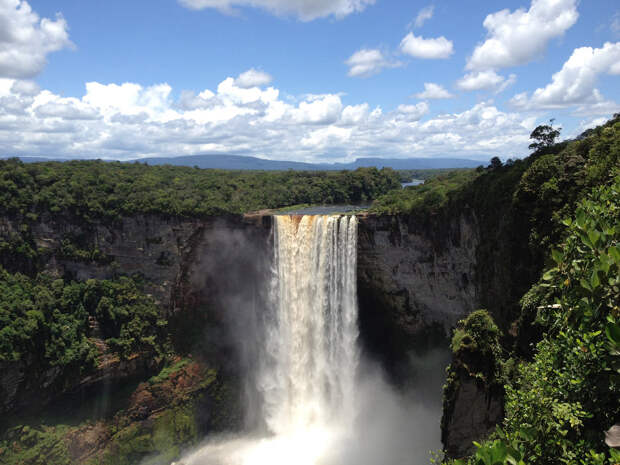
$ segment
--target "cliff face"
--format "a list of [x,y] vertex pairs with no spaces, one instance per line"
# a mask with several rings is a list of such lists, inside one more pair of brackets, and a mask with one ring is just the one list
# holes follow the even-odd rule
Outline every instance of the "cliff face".
[[[185,276],[193,261],[209,261],[212,252],[221,254],[222,240],[218,245],[218,250],[210,250],[208,245],[218,241],[214,234],[220,231],[230,231],[233,236],[239,232],[247,236],[246,241],[260,241],[268,235],[270,223],[260,218],[248,218],[235,216],[221,217],[204,220],[145,215],[122,218],[115,222],[86,222],[63,215],[44,214],[37,221],[29,223],[28,233],[42,258],[41,268],[59,276],[69,276],[77,280],[96,279],[108,279],[116,275],[129,275],[138,274],[144,279],[146,291],[155,297],[166,312],[178,310],[178,288],[181,278]],[[0,217],[0,239],[23,234],[22,222],[14,218]],[[7,269],[24,270],[33,269],[34,263],[4,263]],[[90,260],[73,251],[76,245],[82,250],[90,252],[97,250],[97,256]],[[198,248],[207,254],[197,255]],[[71,243],[71,248],[66,247],[65,243]]]
[[504,418],[504,398],[502,390],[498,388],[490,388],[478,380],[472,378],[467,374],[458,372],[451,382],[456,384],[454,398],[450,407],[449,411],[444,410],[444,425],[442,429],[442,441],[447,457],[456,458],[463,457],[472,453],[475,449],[472,441],[477,441],[488,436]]
[[476,307],[477,299],[475,272],[476,248],[479,242],[475,216],[464,212],[451,218],[433,218],[420,221],[416,218],[407,216],[366,216],[361,218],[359,226],[358,259],[358,288],[360,308],[360,321],[362,337],[368,348],[386,361],[392,363],[408,348],[423,348],[435,339],[447,335],[447,331],[461,318]]
[[[365,348],[378,357],[396,382],[401,382],[411,375],[408,354],[412,350],[423,350],[443,339],[445,345],[452,329],[462,319],[489,300],[489,296],[506,292],[511,284],[504,279],[487,279],[491,270],[501,268],[505,261],[501,254],[496,254],[490,259],[480,252],[485,249],[476,214],[469,210],[463,210],[453,215],[418,218],[410,216],[367,216],[361,218],[359,229],[358,256],[358,286],[360,313],[360,332]],[[469,363],[462,363],[458,356],[454,356],[444,392],[444,408],[442,422],[442,442],[449,457],[460,457],[471,451],[473,441],[486,437],[503,417],[503,391],[501,383],[494,383],[492,374],[487,375],[484,382],[468,371]]]
[[[246,298],[256,287],[257,278],[265,267],[270,228],[269,218],[223,217],[203,220],[170,218],[148,215],[125,218],[113,223],[79,221],[66,216],[46,214],[39,217],[37,222],[29,222],[26,234],[22,222],[14,218],[0,218],[0,238],[7,242],[19,234],[26,235],[37,252],[35,260],[20,256],[2,257],[3,266],[12,271],[44,270],[58,276],[82,281],[89,279],[109,279],[119,275],[138,275],[144,284],[144,291],[156,299],[164,315],[168,317],[171,335],[179,352],[198,352],[214,366],[222,366],[221,359],[226,361],[223,368],[231,373],[238,369],[241,357],[233,353],[234,341],[227,333],[233,332],[232,319],[226,309],[232,303],[223,297],[235,286],[237,298]],[[93,330],[92,339],[101,351],[98,365],[94,372],[84,377],[62,377],[58,369],[36,370],[27,360],[0,363],[0,412],[6,412],[43,405],[62,393],[118,384],[135,377],[142,378],[160,367],[158,362],[139,353],[129,360],[120,360],[107,354],[105,346]],[[201,351],[199,338],[208,337],[208,351]],[[207,336],[196,335],[203,330]]]

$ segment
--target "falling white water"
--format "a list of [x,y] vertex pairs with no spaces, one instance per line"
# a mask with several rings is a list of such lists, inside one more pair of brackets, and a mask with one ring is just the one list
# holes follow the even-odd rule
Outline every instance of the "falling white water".
[[277,216],[274,240],[276,272],[274,278],[275,317],[269,326],[265,346],[266,351],[259,379],[259,387],[264,397],[264,416],[270,431],[277,435],[306,429],[318,425],[330,424],[334,420],[349,421],[354,393],[354,377],[358,358],[356,344],[358,334],[356,296],[356,249],[357,221],[354,216]]
[[357,220],[355,216],[276,216],[274,228],[274,267],[270,295],[271,307],[265,316],[265,333],[259,353],[257,388],[262,398],[262,418],[269,432],[267,437],[249,437],[211,443],[181,461],[185,465],[318,465],[322,463],[332,444],[344,440],[351,431],[354,419],[355,376],[358,363],[356,274]]

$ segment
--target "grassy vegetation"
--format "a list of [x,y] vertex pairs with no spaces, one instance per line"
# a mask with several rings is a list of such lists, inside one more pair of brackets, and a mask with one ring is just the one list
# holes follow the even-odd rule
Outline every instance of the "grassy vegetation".
[[69,428],[65,426],[50,427],[46,426],[35,427],[25,426],[20,426],[14,428],[5,434],[5,440],[0,442],[0,465],[19,465],[23,464],[40,465],[52,464],[65,465],[71,465],[67,442],[63,439]]
[[148,380],[149,384],[156,384],[161,383],[170,378],[170,376],[189,364],[190,360],[186,358],[182,358],[176,362],[171,365],[165,366],[157,375],[152,377]]

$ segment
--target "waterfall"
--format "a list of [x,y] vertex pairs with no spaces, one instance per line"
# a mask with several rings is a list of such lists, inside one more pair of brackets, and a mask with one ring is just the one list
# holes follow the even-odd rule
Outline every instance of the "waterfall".
[[355,376],[359,358],[357,346],[358,331],[357,322],[356,272],[357,250],[357,218],[353,216],[306,215],[274,216],[273,259],[272,277],[265,282],[269,287],[269,307],[264,313],[264,333],[260,339],[256,388],[262,399],[261,416],[268,433],[266,437],[249,436],[208,444],[180,462],[186,465],[319,465],[333,443],[350,433],[354,417]]
[[264,407],[264,418],[270,431],[276,435],[306,429],[312,426],[331,423],[334,419],[351,420],[351,407],[354,394],[354,379],[358,358],[356,342],[358,334],[357,322],[356,275],[357,218],[353,216],[276,216],[274,232],[274,270],[272,282],[271,313],[268,317],[265,344],[259,374],[259,390],[263,393]]

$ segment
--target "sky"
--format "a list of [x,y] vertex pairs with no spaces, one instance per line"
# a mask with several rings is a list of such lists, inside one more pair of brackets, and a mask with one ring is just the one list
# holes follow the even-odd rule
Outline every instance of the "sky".
[[488,159],[496,155],[503,159],[526,156],[531,130],[551,119],[562,128],[562,138],[572,138],[620,113],[620,3],[615,0],[407,0],[0,0],[0,156],[32,156],[129,160],[143,157],[212,154],[248,155],[272,159],[317,162],[344,162],[367,156],[392,158],[437,157]]

